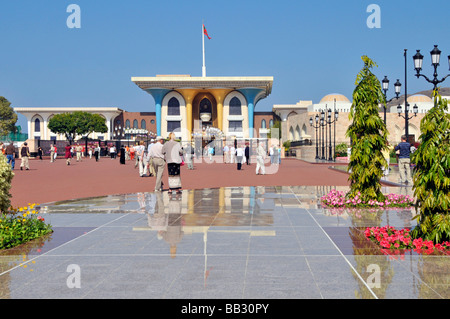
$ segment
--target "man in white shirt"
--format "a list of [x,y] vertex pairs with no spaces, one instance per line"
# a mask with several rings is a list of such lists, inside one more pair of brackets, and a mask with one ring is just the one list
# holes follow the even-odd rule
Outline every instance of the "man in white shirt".
[[139,173],[140,177],[144,177],[147,173],[147,162],[145,156],[144,157],[145,149],[144,143],[145,142],[141,141],[138,146],[135,147],[135,152],[139,162]]
[[232,165],[235,161],[236,154],[236,150],[234,146],[232,145],[230,148],[230,162]]
[[224,157],[224,163],[229,163],[229,149],[228,145],[225,145],[223,149]]
[[152,159],[150,155],[150,151],[152,147],[154,144],[155,140],[153,139],[152,139],[148,146],[147,151],[147,161],[149,169],[150,175],[148,176],[155,176],[155,170],[152,163]]
[[152,164],[154,168],[155,172],[156,179],[155,184],[155,192],[160,192],[163,188],[162,177],[165,166],[165,162],[164,155],[162,152],[164,138],[160,136],[159,135],[156,139],[156,143],[151,147],[149,154],[152,160]]

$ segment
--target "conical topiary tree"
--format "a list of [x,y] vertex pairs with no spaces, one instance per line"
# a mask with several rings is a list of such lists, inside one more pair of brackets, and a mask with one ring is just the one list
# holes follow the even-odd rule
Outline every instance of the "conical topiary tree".
[[416,165],[413,178],[413,182],[414,194],[416,198],[416,210],[419,214],[414,218],[418,218],[418,225],[411,233],[413,237],[431,240],[436,243],[446,241],[450,241],[450,114],[445,112],[448,110],[447,100],[442,98],[437,90],[433,91],[434,107],[422,118],[420,127],[421,133],[419,138],[420,144],[416,151],[413,153],[412,160]]
[[368,56],[363,56],[364,66],[357,76],[356,83],[356,87],[353,93],[353,101],[349,117],[352,123],[348,128],[346,134],[351,140],[351,154],[348,169],[350,173],[349,180],[351,181],[350,190],[347,194],[348,198],[354,198],[359,194],[359,198],[363,201],[375,200],[380,201],[384,200],[384,196],[381,190],[381,185],[380,181],[383,174],[382,168],[387,164],[382,152],[383,149],[387,148],[387,131],[386,126],[379,114],[379,105],[385,103],[385,98],[381,88],[380,80],[370,71],[376,65]]

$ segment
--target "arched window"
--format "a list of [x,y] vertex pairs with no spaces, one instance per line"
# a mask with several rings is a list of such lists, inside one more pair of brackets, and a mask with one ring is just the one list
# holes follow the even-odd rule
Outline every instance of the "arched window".
[[266,127],[266,123],[265,119],[262,119],[261,122],[261,128],[265,129]]
[[173,97],[169,100],[168,105],[168,115],[180,115],[180,104],[177,98]]
[[271,119],[269,122],[269,128],[272,128],[274,124],[274,121]]
[[141,121],[141,129],[146,129],[146,122],[143,118]]
[[206,98],[205,98],[201,100],[200,105],[200,113],[212,113],[212,105],[210,100]]
[[35,126],[34,131],[36,132],[40,132],[40,121],[37,117],[34,122]]
[[127,119],[125,123],[125,128],[130,128],[130,120]]
[[139,128],[138,125],[138,121],[135,119],[133,122],[133,127],[134,129],[138,129]]
[[240,115],[242,114],[241,107],[241,102],[237,97],[233,97],[230,102],[229,105],[229,115]]

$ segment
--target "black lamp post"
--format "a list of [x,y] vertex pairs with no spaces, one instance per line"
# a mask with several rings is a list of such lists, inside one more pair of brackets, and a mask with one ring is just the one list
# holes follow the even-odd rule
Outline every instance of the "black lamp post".
[[[329,126],[329,156],[328,160],[331,161],[333,161],[332,152],[331,131],[331,124],[333,124],[334,122],[334,129],[335,127],[335,122],[338,120],[338,111],[335,110],[334,113],[334,120],[332,120],[332,113],[333,113],[331,109],[328,109],[327,114],[327,122]],[[334,133],[335,135],[335,132]]]
[[320,114],[320,125],[322,128],[322,135],[321,133],[322,139],[321,137],[322,143],[322,148],[321,159],[324,160],[326,159],[325,154],[325,146],[324,139],[326,135],[325,134],[324,129],[327,125],[325,121],[325,112],[322,110]]
[[[407,100],[407,60],[406,56],[407,52],[407,49],[404,49],[404,53],[405,75],[405,116],[401,115],[401,107],[402,106],[398,105],[397,109],[399,117],[403,117],[405,120],[405,135],[408,141],[409,141],[409,119],[413,118],[408,116],[408,112],[409,114],[409,104]],[[397,91],[399,94],[401,86],[401,84],[398,79],[397,82],[393,85],[395,85],[395,89],[398,99],[398,96]],[[414,111],[418,111],[418,109],[417,104],[414,108]],[[413,114],[415,115],[413,116],[417,116],[417,112]]]
[[315,159],[319,159],[319,145],[318,130],[319,126],[320,128],[319,119],[319,115],[316,114],[315,119],[315,124],[317,125],[313,125],[313,119],[311,116],[310,121],[310,126],[314,128],[315,128],[315,132],[316,146],[316,155]]
[[395,84],[394,83],[395,94],[396,96],[389,100],[387,100],[386,94],[389,88],[389,80],[386,75],[382,81],[382,87],[384,94],[384,98],[385,96],[386,103],[384,106],[384,123],[386,124],[387,120],[386,122],[387,103],[391,102],[394,98],[398,99],[401,89],[401,84],[398,78]]
[[[434,66],[434,70],[433,79],[430,80],[429,78],[421,73],[420,72],[422,69],[423,60],[423,56],[420,52],[420,50],[417,50],[417,52],[413,57],[414,63],[414,67],[416,71],[416,77],[419,78],[420,76],[424,77],[426,81],[433,84],[433,90],[436,90],[438,84],[443,82],[450,74],[447,75],[440,80],[438,79],[437,68],[439,65],[441,52],[437,47],[437,45],[435,45],[433,50],[430,52],[432,63],[433,68]],[[448,57],[448,62],[450,67],[450,54]]]

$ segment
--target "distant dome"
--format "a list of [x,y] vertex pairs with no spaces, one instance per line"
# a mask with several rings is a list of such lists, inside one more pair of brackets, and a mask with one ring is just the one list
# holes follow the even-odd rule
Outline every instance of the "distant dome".
[[336,101],[337,102],[346,102],[350,103],[350,100],[349,102],[348,98],[341,94],[335,93],[331,94],[329,94],[325,96],[321,99],[320,103],[325,103],[334,102],[335,99]]
[[409,103],[424,102],[432,102],[432,99],[429,97],[425,95],[419,94],[418,94],[408,97],[408,101]]

